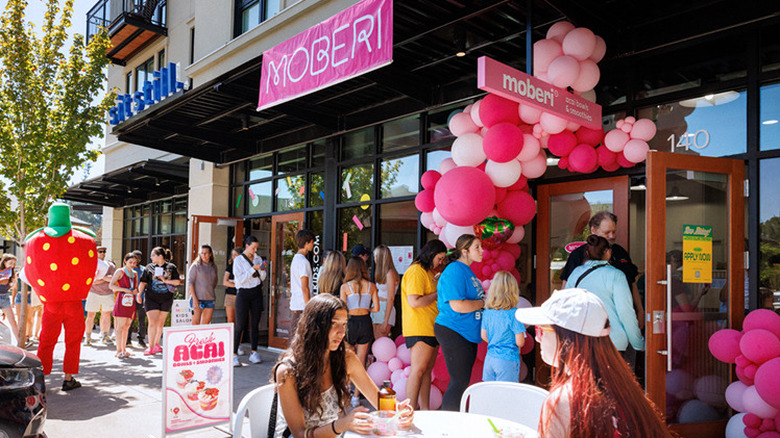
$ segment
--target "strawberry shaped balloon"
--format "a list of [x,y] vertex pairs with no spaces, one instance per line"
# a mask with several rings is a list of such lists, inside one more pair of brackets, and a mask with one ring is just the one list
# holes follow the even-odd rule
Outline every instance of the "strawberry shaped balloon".
[[48,226],[30,233],[25,240],[26,263],[25,268],[26,277],[37,293],[43,303],[72,301],[85,299],[90,289],[97,266],[95,235],[88,229],[72,226],[70,219],[70,208],[67,204],[55,203],[49,209]]

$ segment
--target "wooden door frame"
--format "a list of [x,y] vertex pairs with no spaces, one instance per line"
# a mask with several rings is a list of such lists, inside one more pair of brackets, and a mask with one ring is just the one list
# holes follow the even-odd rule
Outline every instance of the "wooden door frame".
[[[679,169],[724,174],[728,175],[729,229],[728,233],[729,245],[729,327],[740,331],[744,313],[744,285],[741,279],[744,268],[743,254],[744,250],[745,228],[743,185],[744,181],[744,162],[740,160],[699,156],[656,151],[650,151],[647,159],[646,282],[646,312],[650,314],[657,310],[663,310],[668,319],[669,315],[666,305],[666,286],[657,282],[666,280],[666,264],[665,260],[666,246],[666,169]],[[667,349],[665,333],[653,335],[652,330],[646,330],[647,374],[647,394],[662,413],[666,411],[666,390],[665,385],[666,357],[656,352]],[[703,437],[720,436],[724,433],[727,420],[713,422],[682,424],[675,424],[670,427],[683,437]],[[650,217],[657,214],[659,218]]]
[[[234,247],[243,247],[243,223],[244,219],[240,218],[201,215],[192,215],[191,218],[192,230],[191,234],[190,251],[191,256],[190,263],[194,262],[198,258],[199,240],[199,225],[202,223],[216,224],[220,221],[235,221]],[[229,258],[230,251],[233,248],[229,248],[227,253]]]
[[271,234],[270,255],[271,259],[270,284],[268,298],[268,321],[269,325],[268,338],[269,347],[286,349],[288,345],[287,339],[275,337],[275,314],[276,304],[274,299],[276,291],[276,280],[277,254],[278,252],[276,247],[277,241],[277,223],[282,222],[287,222],[295,220],[299,221],[299,230],[303,229],[303,225],[305,220],[305,212],[298,212],[296,213],[288,213],[271,216]]

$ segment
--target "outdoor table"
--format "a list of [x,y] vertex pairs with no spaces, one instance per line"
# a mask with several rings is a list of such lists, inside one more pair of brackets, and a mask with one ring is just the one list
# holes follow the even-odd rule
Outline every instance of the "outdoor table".
[[[416,411],[411,429],[397,436],[416,438],[424,437],[428,438],[432,437],[437,438],[475,438],[479,437],[494,438],[494,432],[488,421],[488,417],[499,430],[506,427],[521,431],[525,438],[538,438],[536,430],[522,424],[499,418],[476,414],[446,411]],[[348,431],[344,434],[344,438],[357,438],[366,436]],[[367,435],[370,437],[375,435]]]

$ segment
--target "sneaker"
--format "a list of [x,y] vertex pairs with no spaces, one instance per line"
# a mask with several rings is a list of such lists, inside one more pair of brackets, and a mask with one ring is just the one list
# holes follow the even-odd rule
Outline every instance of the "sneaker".
[[105,344],[113,344],[113,342],[110,337],[109,334],[104,334],[102,337],[102,342]]
[[239,345],[238,350],[238,355],[241,356],[246,355],[248,354],[250,350],[248,349],[243,345]]
[[154,354],[153,350],[151,348],[147,348],[144,352],[143,354],[146,356],[149,356]]
[[65,391],[70,391],[70,390],[78,388],[82,386],[75,378],[71,378],[71,380],[64,380],[62,386],[62,390]]
[[153,353],[155,354],[163,352],[163,350],[161,346],[160,345],[156,345],[153,349]]
[[242,365],[237,356],[234,355],[233,358],[233,367],[241,367]]
[[263,361],[258,352],[255,351],[254,353],[253,351],[249,357],[249,361],[255,364],[258,364],[263,362]]
[[138,342],[139,347],[142,348],[147,348],[147,344],[145,343],[143,339],[139,339]]
[[91,346],[91,336],[86,336],[83,343],[84,346]]

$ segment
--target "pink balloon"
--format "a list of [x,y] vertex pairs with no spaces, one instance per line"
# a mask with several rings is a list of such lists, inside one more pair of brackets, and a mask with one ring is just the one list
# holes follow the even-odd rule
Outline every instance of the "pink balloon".
[[396,355],[396,346],[394,342],[388,337],[382,337],[375,340],[373,344],[371,349],[373,354],[377,360],[383,362],[387,362]]
[[551,26],[546,35],[546,38],[555,40],[559,42],[562,42],[567,34],[576,27],[571,23],[566,21],[561,21],[557,22]]
[[478,132],[479,128],[474,122],[470,114],[465,113],[461,112],[461,113],[456,114],[450,119],[449,124],[449,129],[452,134],[456,136],[460,136],[467,133],[473,133]]
[[754,379],[756,388],[758,393],[765,402],[776,409],[780,409],[780,357],[769,360],[759,367]]
[[598,84],[600,77],[600,71],[596,63],[588,59],[580,61],[580,65],[579,74],[576,80],[570,85],[575,91],[584,92],[593,89]]
[[522,226],[515,226],[515,230],[514,230],[512,235],[507,240],[507,242],[512,244],[516,244],[523,240],[523,239],[525,235],[524,227]]
[[444,174],[437,185],[434,197],[436,208],[443,218],[454,225],[465,226],[470,226],[484,219],[495,203],[495,190],[492,182],[485,172],[472,167],[458,167]]
[[634,163],[638,163],[644,161],[647,157],[649,150],[649,146],[646,142],[642,140],[632,139],[627,142],[622,152],[626,159]]
[[434,189],[436,184],[441,177],[441,175],[438,171],[434,170],[425,171],[421,177],[421,184],[424,189]]
[[439,165],[439,171],[442,175],[446,173],[450,170],[458,166],[457,165],[452,159],[453,158],[447,158],[443,160],[442,160],[440,164]]
[[535,124],[539,122],[541,117],[542,111],[531,106],[527,105],[519,104],[519,115],[522,121],[530,125]]
[[[398,358],[396,357],[392,357],[388,362],[388,367],[391,372],[391,373],[395,373],[397,371],[401,371],[401,373],[404,366],[403,362]],[[392,380],[392,376],[391,374],[391,378]]]
[[489,128],[499,123],[506,122],[515,125],[519,124],[519,112],[517,103],[494,94],[488,94],[481,102],[479,109],[479,117],[485,127]]
[[405,338],[402,334],[395,339],[395,344],[397,347],[403,344],[405,344]]
[[474,167],[478,166],[485,161],[486,157],[483,148],[483,139],[479,134],[469,133],[461,136],[455,139],[451,147],[452,159],[458,166],[467,166]]
[[475,102],[472,107],[470,113],[469,113],[472,118],[473,122],[479,127],[483,127],[484,125],[480,117],[480,109],[482,101],[483,100],[478,100],[480,101]]
[[474,104],[469,104],[463,109],[463,113],[470,114],[470,112]]
[[431,229],[434,224],[432,212],[423,212],[420,216],[420,221],[422,225],[426,228]]
[[431,386],[430,390],[429,403],[431,410],[437,410],[441,407],[443,398],[442,392],[439,388],[435,386]]
[[422,212],[432,212],[435,207],[434,200],[434,190],[423,190],[415,196],[415,205],[418,210]]
[[396,356],[406,365],[411,365],[411,352],[409,348],[407,348],[405,344],[402,344],[397,347]]
[[392,371],[390,379],[393,385],[395,385],[398,379],[406,377],[403,374],[403,368],[399,368],[394,371]]
[[561,88],[565,88],[573,84],[578,78],[580,71],[580,65],[578,60],[570,56],[563,55],[553,60],[548,69],[547,75],[551,83],[556,86]]
[[546,132],[550,134],[556,134],[564,131],[567,125],[567,121],[564,119],[550,113],[545,112],[541,114],[539,123],[542,129]]
[[780,315],[768,309],[759,309],[750,312],[745,318],[743,322],[743,333],[758,328],[767,330],[775,334],[780,339]]
[[754,329],[744,333],[739,342],[740,350],[745,357],[756,364],[761,364],[780,355],[780,340],[770,331],[762,329]]
[[625,123],[624,123],[619,129],[627,134],[631,132],[632,126],[631,124]]
[[589,173],[593,167],[598,165],[598,154],[592,146],[584,144],[580,144],[574,148],[568,156],[569,170],[581,173]]
[[577,130],[582,126],[572,121],[568,121],[565,129],[572,132],[578,131]]
[[605,41],[601,36],[595,35],[596,43],[593,52],[589,58],[596,63],[603,59],[607,49]]
[[743,400],[744,391],[749,387],[740,381],[735,381],[728,386],[725,392],[725,396],[728,404],[735,410],[739,412],[746,412],[744,407]]
[[553,60],[563,54],[560,42],[550,39],[542,39],[533,44],[533,60],[534,76],[535,74],[547,71],[550,64]]
[[372,380],[377,386],[381,386],[384,381],[390,379],[391,373],[386,362],[379,362],[379,361],[372,364],[367,368],[367,372],[369,376]]
[[514,160],[522,150],[524,142],[524,134],[516,124],[502,122],[494,125],[489,129],[482,142],[484,152],[488,160],[500,163],[505,163]]
[[529,353],[533,350],[535,343],[533,336],[528,332],[527,331],[524,335],[524,344],[522,348],[520,349],[520,353],[524,355]]
[[538,156],[531,160],[522,162],[522,172],[525,177],[530,179],[537,178],[543,175],[547,169],[546,156],[544,152],[540,152]]
[[750,386],[745,391],[743,395],[743,404],[746,411],[756,415],[761,418],[774,418],[780,411],[768,404],[760,397],[755,386]]
[[523,191],[510,191],[505,198],[498,206],[500,217],[511,221],[516,226],[524,225],[530,222],[536,214],[536,203],[533,197],[529,194]]
[[626,133],[618,129],[615,129],[608,131],[604,138],[604,144],[610,151],[615,152],[621,152],[630,138]]
[[742,333],[736,330],[730,329],[722,329],[712,334],[709,339],[708,344],[710,351],[714,357],[723,362],[728,363],[735,363],[737,357],[740,356],[740,340],[742,336]]
[[628,168],[633,167],[636,163],[627,160],[622,151],[618,154],[617,158],[617,162],[621,167]]
[[432,386],[434,386],[439,389],[442,393],[446,391],[449,382],[449,378],[446,379],[448,380],[443,380],[437,379],[432,382]]
[[403,376],[397,379],[393,384],[392,388],[396,393],[396,400],[402,401],[407,399],[406,393],[406,389],[407,377]]
[[404,375],[404,376],[408,377],[411,373],[411,366],[407,366],[403,369]]
[[520,162],[514,159],[510,161],[503,163],[488,160],[485,172],[490,178],[493,184],[497,187],[508,187],[514,184],[519,178],[522,171],[522,167]]
[[564,131],[560,133],[550,135],[548,142],[548,151],[559,157],[568,156],[577,145],[577,138],[575,134],[569,131]]
[[473,225],[467,226],[457,226],[452,224],[448,224],[444,229],[443,234],[449,242],[456,242],[459,237],[464,234],[474,234]]
[[565,55],[571,56],[579,61],[585,60],[592,55],[596,46],[596,38],[592,31],[586,28],[576,28],[567,33],[562,43],[562,49]]
[[519,381],[522,382],[525,380],[528,375],[528,368],[524,361],[520,361],[520,366]]
[[438,209],[434,209],[432,213],[432,217],[434,221],[434,222],[437,226],[442,227],[446,225],[447,221],[442,217],[438,211]]
[[649,141],[655,136],[657,129],[655,124],[652,120],[648,119],[639,119],[633,124],[632,129],[630,133],[630,138],[640,140]]
[[523,145],[521,150],[516,158],[519,161],[525,161],[530,160],[534,158],[539,154],[541,150],[541,146],[539,140],[530,134],[523,134]]
[[624,122],[632,125],[636,122],[636,118],[632,116],[627,116],[626,118],[625,116]]

